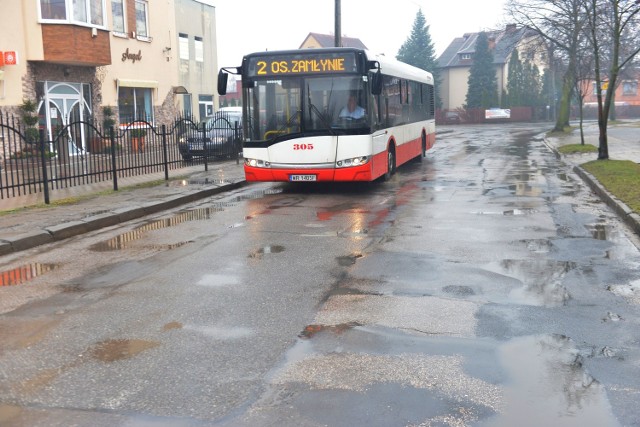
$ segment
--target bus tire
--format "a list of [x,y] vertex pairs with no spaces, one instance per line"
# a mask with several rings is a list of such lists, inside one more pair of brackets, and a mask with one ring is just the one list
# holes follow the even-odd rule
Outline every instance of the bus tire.
[[426,157],[427,147],[427,138],[425,133],[422,133],[422,145],[421,160],[421,162],[423,158]]
[[396,167],[395,156],[395,151],[392,145],[388,148],[387,155],[387,171],[384,176],[384,180],[386,181],[390,179],[395,172]]

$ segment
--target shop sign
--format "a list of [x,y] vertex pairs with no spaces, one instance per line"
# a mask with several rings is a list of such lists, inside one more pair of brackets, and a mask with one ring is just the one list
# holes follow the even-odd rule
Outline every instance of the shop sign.
[[141,50],[138,51],[138,53],[130,53],[129,48],[127,48],[125,52],[122,55],[122,62],[124,62],[128,60],[130,60],[134,63],[141,60],[142,58]]

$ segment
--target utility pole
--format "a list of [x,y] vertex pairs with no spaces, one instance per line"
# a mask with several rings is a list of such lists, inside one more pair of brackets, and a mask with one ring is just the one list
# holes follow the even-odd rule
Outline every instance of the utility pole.
[[342,43],[341,38],[341,1],[339,0],[335,0],[335,47],[341,47]]

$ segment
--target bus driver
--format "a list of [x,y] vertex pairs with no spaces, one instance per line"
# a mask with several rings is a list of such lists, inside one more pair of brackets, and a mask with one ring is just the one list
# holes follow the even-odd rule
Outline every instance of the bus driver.
[[342,118],[349,119],[363,119],[365,116],[365,109],[358,105],[357,106],[356,97],[354,94],[350,94],[347,104],[339,113],[339,118],[344,119]]

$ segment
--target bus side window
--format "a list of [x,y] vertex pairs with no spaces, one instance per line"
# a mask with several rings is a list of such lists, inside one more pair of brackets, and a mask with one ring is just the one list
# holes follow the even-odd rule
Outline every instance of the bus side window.
[[402,120],[401,87],[401,83],[399,79],[394,77],[384,76],[384,83],[385,110],[385,127],[390,127],[399,124]]

